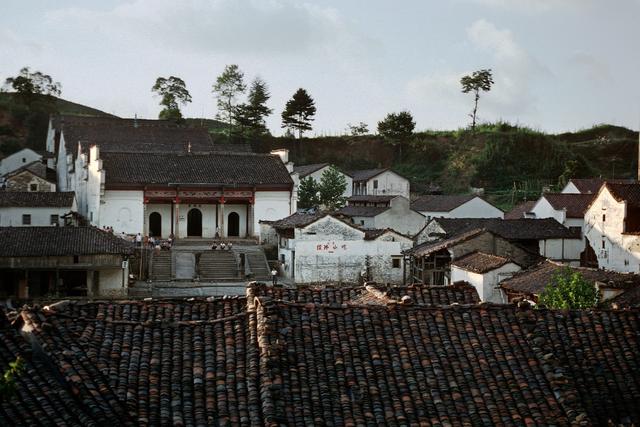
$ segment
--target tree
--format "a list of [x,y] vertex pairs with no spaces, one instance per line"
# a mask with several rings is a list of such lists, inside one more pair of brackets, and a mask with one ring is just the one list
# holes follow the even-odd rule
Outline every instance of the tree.
[[217,104],[218,112],[216,117],[221,120],[227,122],[229,134],[231,134],[238,95],[244,93],[246,86],[244,82],[244,74],[235,63],[226,66],[222,74],[218,76],[215,83],[211,89],[217,99]]
[[28,105],[39,95],[54,96],[59,96],[61,93],[61,84],[58,82],[54,82],[51,76],[44,74],[39,71],[31,72],[29,67],[23,67],[15,77],[10,77],[5,80],[5,88],[16,92],[21,99]]
[[159,114],[159,118],[178,121],[182,119],[182,115],[178,104],[184,105],[192,101],[191,95],[187,89],[184,81],[176,76],[171,76],[168,78],[158,77],[154,85],[151,90],[161,96],[160,105],[164,107],[162,111]]
[[333,210],[343,207],[347,198],[343,196],[347,186],[347,182],[343,174],[333,166],[329,166],[322,174],[319,186],[320,198],[320,204],[324,206],[326,209]]
[[408,139],[412,134],[415,127],[415,123],[410,112],[406,111],[404,111],[397,113],[389,113],[385,118],[385,119],[379,122],[377,128],[380,135],[393,145],[398,145],[400,152],[400,158],[402,158],[402,148],[404,141]]
[[301,138],[303,131],[312,130],[311,122],[316,112],[314,101],[304,88],[299,88],[294,94],[291,100],[286,103],[285,109],[282,113],[282,127],[293,131],[298,130],[298,137]]
[[350,123],[347,124],[348,129],[352,137],[353,136],[358,136],[367,134],[369,132],[367,124],[363,122],[359,122],[359,123],[354,125]]
[[234,120],[241,129],[241,133],[246,133],[252,136],[257,136],[270,134],[266,126],[265,118],[271,114],[273,110],[266,106],[266,102],[269,100],[270,96],[266,82],[259,78],[255,78],[251,85],[248,96],[248,102],[237,106],[234,113]]
[[307,176],[307,177],[301,180],[298,192],[298,207],[306,209],[316,207],[320,205],[320,199],[319,195],[320,193],[318,184],[311,176]]
[[462,86],[462,92],[467,93],[471,92],[474,93],[474,109],[469,115],[472,119],[472,132],[475,132],[477,114],[478,102],[480,98],[480,90],[486,92],[490,91],[491,87],[494,83],[491,69],[481,69],[483,70],[474,71],[471,76],[467,75],[462,77],[460,82]]
[[0,402],[4,401],[8,401],[15,394],[16,390],[15,377],[21,374],[24,370],[24,362],[22,358],[18,357],[15,361],[10,363],[8,368],[0,378]]
[[597,305],[599,298],[598,291],[593,283],[589,283],[579,272],[574,272],[568,267],[556,273],[540,295],[538,305],[553,309],[584,309],[591,308]]

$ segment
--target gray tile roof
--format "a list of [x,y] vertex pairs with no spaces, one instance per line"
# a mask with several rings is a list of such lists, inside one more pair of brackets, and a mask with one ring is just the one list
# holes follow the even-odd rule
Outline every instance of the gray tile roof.
[[501,267],[512,261],[505,257],[479,252],[472,252],[451,262],[451,266],[455,266],[467,271],[483,274]]
[[542,219],[532,219],[528,218],[512,219],[486,218],[437,218],[432,220],[437,222],[448,236],[452,236],[473,229],[485,229],[490,231],[499,236],[509,240],[538,240],[556,238],[580,238],[554,219],[550,218]]
[[22,192],[0,191],[0,207],[53,207],[70,208],[72,207],[75,194],[74,192]]
[[349,171],[348,174],[352,177],[353,181],[367,181],[372,178],[388,170],[388,168],[376,168],[378,169],[359,170]]
[[411,203],[411,208],[417,211],[448,212],[456,208],[473,199],[478,196],[472,195],[425,195],[418,198]]
[[530,212],[537,202],[537,200],[533,200],[529,201],[526,201],[518,204],[511,210],[504,215],[504,219],[517,219],[524,218],[526,213]]
[[559,210],[566,209],[567,218],[583,218],[586,211],[596,196],[595,194],[577,194],[555,193],[550,193],[542,195],[551,205],[554,209]]
[[346,206],[335,212],[339,215],[342,215],[350,217],[374,217],[390,209],[389,205],[385,207],[363,206]]
[[32,257],[55,256],[113,254],[132,254],[132,244],[112,234],[93,227],[67,227],[0,227],[0,257]]
[[330,165],[327,163],[316,163],[318,164],[314,164],[295,166],[293,170],[298,173],[301,179],[323,168],[324,167]]
[[35,161],[18,169],[7,174],[5,178],[9,178],[25,171],[27,171],[38,177],[55,184],[57,181],[57,177],[55,169],[48,168],[42,161]]
[[188,154],[131,153],[103,153],[101,156],[106,174],[106,187],[113,185],[168,184],[248,185],[246,186],[274,185],[291,186],[293,182],[285,166],[278,156],[264,154],[242,153]]

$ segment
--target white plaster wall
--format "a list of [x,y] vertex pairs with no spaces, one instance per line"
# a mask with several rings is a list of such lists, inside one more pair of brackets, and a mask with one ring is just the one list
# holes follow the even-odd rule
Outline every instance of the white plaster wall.
[[15,153],[12,154],[0,160],[0,177],[14,171],[35,161],[41,161],[42,156],[34,151],[28,148],[24,148]]
[[[191,204],[181,203],[179,207],[179,213],[178,217],[179,224],[177,236],[180,238],[184,238],[188,237],[188,213],[190,210],[195,208],[200,210],[202,215],[202,237],[207,238],[212,238],[215,236],[216,224],[216,204],[199,204],[195,203]],[[225,214],[226,212],[227,205],[225,205]]]
[[[72,210],[68,208],[44,207],[14,207],[4,208],[0,208],[0,226],[22,226],[22,214],[31,214],[31,226],[51,226],[50,217],[55,214],[60,217],[70,212]],[[64,220],[60,218],[59,221],[60,225],[64,225]]]
[[70,187],[69,165],[68,163],[69,157],[66,151],[66,147],[64,139],[64,133],[61,133],[58,151],[56,161],[57,183],[60,191],[74,191]]
[[[226,204],[224,207],[224,235],[227,236],[229,235],[229,214],[233,212],[237,213],[239,216],[239,237],[245,237],[247,232],[247,205],[240,205]],[[214,225],[213,235],[215,235],[215,227]]]
[[468,271],[455,266],[451,266],[451,282],[466,281],[475,287],[477,291],[481,301],[496,303],[505,303],[506,301],[501,290],[497,286],[502,281],[510,277],[516,272],[520,271],[521,267],[514,263],[508,263],[503,266],[483,274]]
[[484,287],[483,285],[484,281],[484,276],[481,274],[465,270],[456,266],[452,265],[451,268],[451,283],[454,283],[462,281],[467,282],[474,286],[477,291],[481,301],[484,301],[483,293]]
[[372,229],[376,228],[376,224],[375,217],[352,217],[352,220],[354,224],[364,228],[371,229]]
[[503,218],[505,213],[479,197],[475,197],[467,202],[449,212],[449,218]]
[[539,248],[541,256],[555,260],[568,262],[572,265],[579,265],[580,255],[584,248],[582,241],[582,239],[546,239],[539,241]]
[[122,233],[131,234],[143,233],[144,229],[144,195],[143,191],[131,190],[106,190],[103,196],[97,226],[102,227],[108,226],[113,227],[115,233]]
[[567,194],[581,194],[579,190],[572,182],[568,182],[565,186],[561,192]]
[[539,199],[531,210],[535,214],[535,218],[538,219],[552,218],[559,222],[560,224],[564,224],[566,219],[566,210],[556,210],[549,202],[544,196]]
[[[410,195],[410,185],[408,180],[391,171],[386,171],[367,181],[366,190],[366,195],[401,195],[409,199]],[[374,181],[378,180],[378,188],[374,190]]]
[[128,268],[124,269],[107,269],[99,271],[99,288],[98,290],[99,296],[107,297],[126,296],[127,292]]
[[101,200],[104,193],[105,176],[105,172],[102,167],[102,161],[99,157],[99,151],[97,146],[92,146],[88,155],[78,156],[83,159],[89,159],[89,163],[84,165],[83,172],[87,178],[81,188],[84,193],[86,213],[83,214],[91,220],[93,224],[100,224]]
[[151,214],[155,212],[159,213],[161,216],[161,238],[167,239],[171,233],[171,215],[172,205],[168,203],[164,204],[148,204],[146,205],[144,235],[149,235],[149,219]]
[[416,211],[410,210],[410,203],[408,199],[403,197],[397,197],[391,201],[391,208],[374,217],[374,224],[373,228],[382,229],[391,228],[400,233],[412,236],[418,233],[426,223],[425,217]]
[[[623,235],[626,206],[624,202],[617,202],[605,186],[601,191],[585,214],[585,224],[583,233],[590,243],[598,258],[599,268],[621,272],[629,272],[640,273],[640,236]],[[603,222],[603,215],[607,215]]]
[[290,191],[256,191],[255,196],[253,222],[253,231],[254,235],[258,235],[260,228],[259,221],[262,220],[272,221],[284,218],[292,214],[291,207]]

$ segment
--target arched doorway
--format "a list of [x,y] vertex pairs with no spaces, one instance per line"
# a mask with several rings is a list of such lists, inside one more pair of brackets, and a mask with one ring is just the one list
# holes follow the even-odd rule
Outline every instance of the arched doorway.
[[156,212],[152,212],[149,216],[149,235],[153,237],[162,237],[162,219],[160,213]]
[[187,217],[187,236],[200,237],[202,236],[202,214],[200,210],[195,207],[188,212]]
[[240,233],[240,219],[239,214],[235,212],[231,212],[228,216],[228,236],[233,237],[239,237]]

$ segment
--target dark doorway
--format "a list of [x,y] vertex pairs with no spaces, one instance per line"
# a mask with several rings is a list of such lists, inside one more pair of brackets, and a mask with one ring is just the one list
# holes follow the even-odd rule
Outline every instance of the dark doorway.
[[199,209],[193,208],[188,212],[187,219],[187,236],[192,237],[202,237],[202,214]]
[[149,235],[153,237],[162,237],[162,220],[161,215],[157,212],[152,212],[149,217]]
[[238,213],[234,212],[233,212],[228,215],[228,236],[233,237],[239,237],[240,231],[240,218]]

